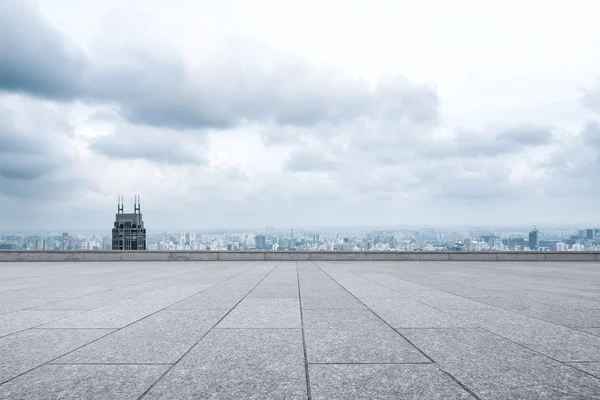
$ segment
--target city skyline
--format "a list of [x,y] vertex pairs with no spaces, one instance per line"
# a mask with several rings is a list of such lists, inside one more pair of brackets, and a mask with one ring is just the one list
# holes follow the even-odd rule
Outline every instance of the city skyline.
[[268,226],[418,225],[594,225],[600,223],[598,172],[600,168],[600,56],[596,53],[594,9],[600,6],[586,1],[562,2],[509,1],[489,10],[477,2],[464,0],[451,5],[441,1],[309,2],[219,2],[180,0],[175,6],[156,1],[107,1],[91,5],[72,0],[6,0],[0,11],[0,52],[11,55],[0,67],[0,201],[2,230],[45,229],[102,229],[111,216],[116,192],[142,194],[148,227],[246,228]]

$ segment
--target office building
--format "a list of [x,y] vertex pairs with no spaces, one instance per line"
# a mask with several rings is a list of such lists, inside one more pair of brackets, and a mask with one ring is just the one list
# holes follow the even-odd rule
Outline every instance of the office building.
[[266,249],[266,237],[263,235],[258,235],[256,236],[255,237],[255,245],[256,249]]
[[529,234],[529,241],[528,245],[530,250],[535,250],[539,247],[538,243],[539,243],[539,234],[538,230],[535,226],[532,231]]
[[116,215],[114,226],[112,230],[112,250],[146,250],[146,233],[140,207],[139,196],[136,196],[134,203],[134,213],[123,213],[123,199],[120,195],[118,205],[118,211]]

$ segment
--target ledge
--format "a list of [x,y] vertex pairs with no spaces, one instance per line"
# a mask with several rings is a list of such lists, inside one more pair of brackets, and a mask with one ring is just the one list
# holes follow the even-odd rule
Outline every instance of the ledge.
[[237,251],[52,251],[34,250],[32,251],[0,251],[0,262],[81,262],[124,261],[466,261],[484,261],[547,262],[600,262],[600,252],[309,252],[301,251],[295,252],[247,251],[243,252]]

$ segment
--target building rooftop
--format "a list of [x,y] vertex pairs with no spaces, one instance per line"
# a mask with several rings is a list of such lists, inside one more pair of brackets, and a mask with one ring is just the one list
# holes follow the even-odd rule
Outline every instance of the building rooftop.
[[600,263],[416,262],[190,262],[0,263],[0,399],[307,399],[560,399],[600,399]]

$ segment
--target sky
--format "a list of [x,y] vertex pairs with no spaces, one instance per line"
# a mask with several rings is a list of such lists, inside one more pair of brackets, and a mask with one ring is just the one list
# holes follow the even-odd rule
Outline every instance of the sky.
[[111,229],[119,195],[125,196],[125,210],[133,210],[134,195],[140,194],[146,228],[224,228],[389,225],[437,226],[452,225],[600,225],[600,58],[599,3],[594,1],[508,0],[500,2],[424,0],[420,1],[390,0],[251,0],[105,0],[99,3],[76,0],[2,0],[0,10],[0,230]]

